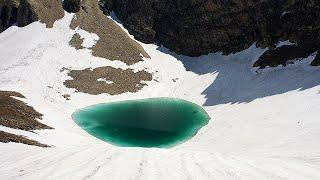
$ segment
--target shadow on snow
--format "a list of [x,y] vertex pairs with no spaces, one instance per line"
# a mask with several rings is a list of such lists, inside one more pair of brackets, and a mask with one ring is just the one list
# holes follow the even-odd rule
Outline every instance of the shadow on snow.
[[212,106],[220,104],[235,103],[244,103],[252,101],[256,99],[284,93],[295,90],[305,90],[320,85],[320,67],[313,67],[308,64],[315,58],[313,56],[286,67],[267,68],[267,69],[258,71],[252,67],[252,64],[266,51],[253,45],[251,47],[241,52],[229,55],[222,55],[222,53],[215,53],[198,57],[189,57],[181,55],[177,55],[171,52],[167,49],[163,47],[159,47],[158,50],[173,56],[183,63],[187,71],[191,71],[199,75],[211,73],[215,76],[214,82],[202,92],[206,98],[205,106]]

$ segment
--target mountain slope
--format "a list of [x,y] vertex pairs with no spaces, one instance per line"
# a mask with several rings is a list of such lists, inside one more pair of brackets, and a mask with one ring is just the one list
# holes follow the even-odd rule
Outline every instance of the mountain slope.
[[[41,130],[33,133],[0,126],[1,131],[25,136],[51,146],[51,148],[42,148],[13,143],[4,144],[0,143],[0,179],[80,179],[95,179],[99,178],[122,179],[289,179],[320,179],[320,146],[318,142],[320,137],[320,123],[319,119],[320,105],[320,69],[309,65],[317,54],[313,54],[302,60],[284,67],[268,68],[260,70],[251,67],[267,49],[258,48],[255,44],[238,53],[227,55],[216,53],[195,58],[174,54],[164,47],[138,42],[151,58],[144,57],[142,61],[129,65],[120,60],[110,60],[92,55],[92,47],[96,42],[96,34],[80,29],[69,28],[75,14],[66,13],[64,17],[54,23],[53,28],[46,28],[45,24],[36,21],[25,27],[13,26],[0,34],[0,89],[20,92],[26,97],[25,102],[43,115],[42,123],[54,128],[53,130]],[[211,118],[210,122],[190,141],[170,149],[119,148],[101,141],[89,135],[72,121],[71,114],[77,109],[98,103],[151,97],[172,97],[185,99],[201,105],[207,111]],[[131,69],[135,72],[143,70],[152,74],[152,79],[141,90],[114,95],[103,94],[91,95],[64,86],[64,82],[71,79],[67,73],[73,70],[94,69],[100,67],[111,67],[123,70]],[[83,39],[82,47],[88,47],[78,50],[68,44],[77,31]],[[71,95],[67,100],[64,95]]]

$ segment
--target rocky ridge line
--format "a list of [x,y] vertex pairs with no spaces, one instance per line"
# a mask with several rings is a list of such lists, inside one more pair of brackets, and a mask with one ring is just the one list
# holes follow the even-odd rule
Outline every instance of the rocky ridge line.
[[[278,42],[288,40],[296,45],[301,49],[309,49],[304,52],[314,52],[320,48],[320,1],[310,0],[216,0],[136,0],[132,1],[124,0],[105,0],[101,2],[101,6],[105,13],[115,12],[128,30],[132,34],[139,40],[146,43],[157,43],[162,44],[177,53],[192,56],[197,56],[215,52],[222,52],[226,54],[238,52],[247,48],[256,42],[259,47],[268,47],[272,52]],[[261,59],[255,66],[276,66],[284,63],[278,60],[273,60],[269,58],[267,62]]]

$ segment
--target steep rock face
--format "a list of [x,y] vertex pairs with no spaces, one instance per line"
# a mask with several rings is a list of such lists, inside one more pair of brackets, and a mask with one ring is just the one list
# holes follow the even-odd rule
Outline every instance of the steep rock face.
[[81,0],[64,0],[63,3],[63,7],[67,12],[71,13],[75,13],[80,11],[81,5]]
[[1,32],[9,27],[13,24],[17,22],[17,17],[18,7],[20,3],[20,1],[16,0],[0,0],[0,32]]
[[35,11],[35,10],[27,0],[20,0],[20,3],[18,9],[17,20],[17,24],[20,28],[21,27],[25,26],[31,23],[39,20],[39,18]]
[[16,23],[19,27],[25,26],[33,22],[38,21],[45,23],[48,27],[52,27],[54,22],[58,19],[63,18],[64,12],[62,8],[62,4],[61,0],[0,0],[0,33],[12,25]]
[[281,40],[289,40],[298,44],[298,46],[309,47],[319,47],[320,1],[314,0],[206,0],[136,0],[132,1],[126,0],[105,0],[102,6],[105,12],[115,11],[117,15],[123,22],[125,26],[137,39],[147,43],[157,42],[162,44],[180,54],[195,56],[220,51],[227,54],[243,50],[255,42],[261,47],[268,47],[273,48],[276,43]]

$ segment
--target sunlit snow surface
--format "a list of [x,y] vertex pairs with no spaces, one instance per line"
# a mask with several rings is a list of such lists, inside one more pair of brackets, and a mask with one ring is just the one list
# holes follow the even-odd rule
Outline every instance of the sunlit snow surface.
[[[129,67],[119,61],[110,61],[92,56],[90,50],[85,49],[77,51],[67,44],[75,31],[68,29],[73,15],[67,15],[56,23],[53,29],[46,29],[44,25],[37,22],[23,28],[12,27],[0,35],[0,89],[18,91],[27,97],[26,102],[44,115],[44,123],[55,128],[55,130],[46,130],[29,133],[2,127],[0,129],[11,133],[22,134],[38,141],[54,146],[46,149],[18,144],[0,144],[0,179],[107,179],[283,179],[320,179],[320,68],[308,66],[312,58],[284,68],[279,67],[256,72],[252,67],[253,63],[265,50],[253,46],[242,52],[227,56],[217,53],[195,58],[172,55],[164,48],[153,45],[142,45],[152,58]],[[171,97],[184,99],[202,105],[214,121],[210,121],[208,125],[201,129],[196,136],[185,143],[170,149],[119,148],[96,139],[84,131],[73,122],[71,114],[78,109],[97,103],[152,97]],[[103,95],[95,96],[76,92],[63,86],[63,82],[69,78],[66,71],[62,71],[63,68],[80,69],[100,67],[107,65],[124,69],[131,68],[138,70],[146,69],[154,74],[154,81],[147,82],[148,86],[136,93],[127,93],[115,96]],[[70,94],[71,101],[66,101],[61,95]],[[87,39],[86,43],[95,41]],[[85,38],[92,38],[92,34]]]

